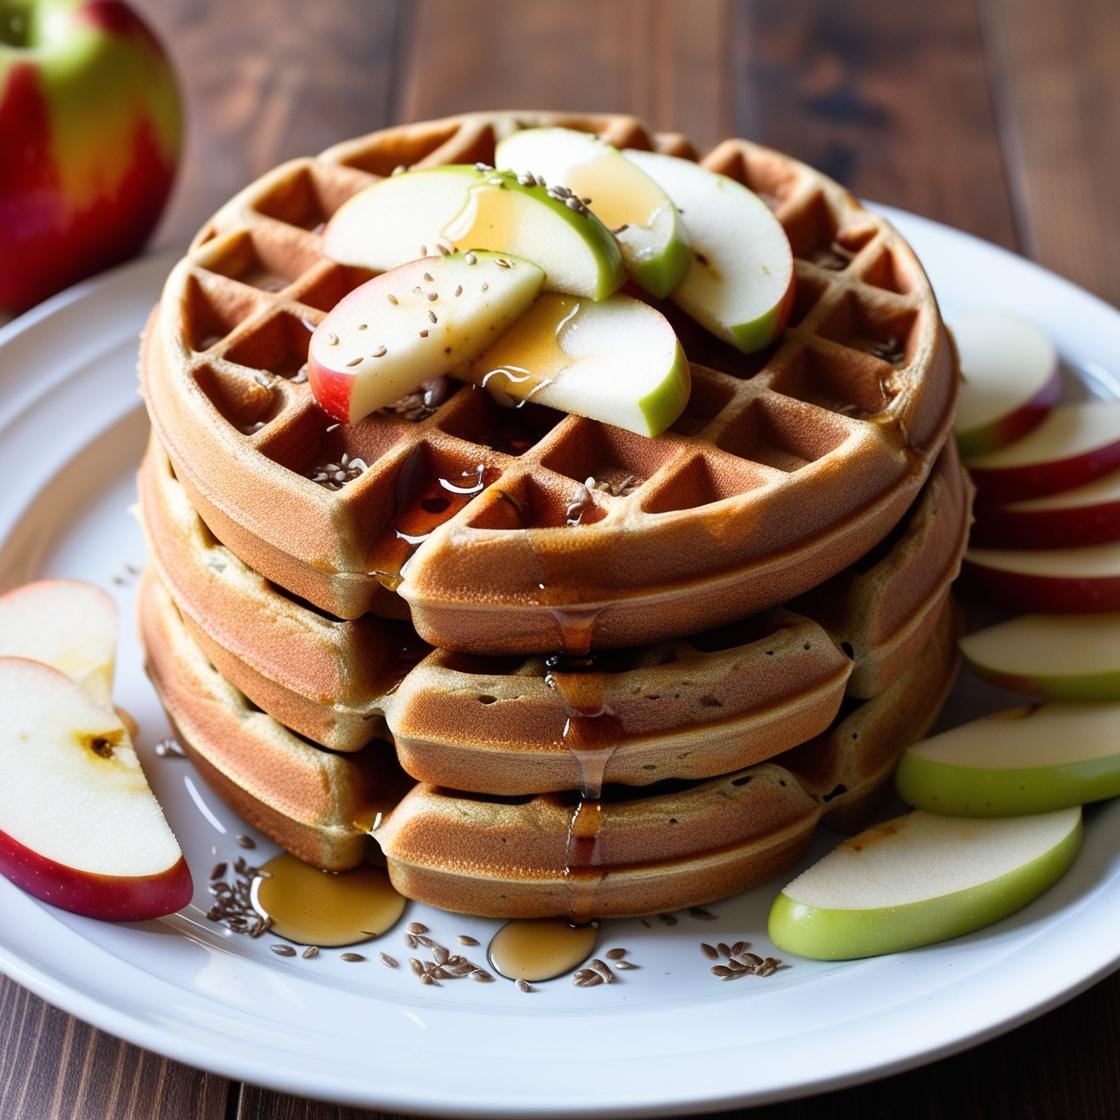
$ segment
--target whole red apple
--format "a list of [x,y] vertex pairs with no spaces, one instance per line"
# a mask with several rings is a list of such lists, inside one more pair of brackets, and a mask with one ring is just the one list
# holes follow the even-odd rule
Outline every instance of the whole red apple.
[[173,182],[181,142],[181,104],[176,80],[166,54],[145,23],[121,0],[0,0],[0,308],[18,312],[69,284],[131,256],[141,248],[159,218]]

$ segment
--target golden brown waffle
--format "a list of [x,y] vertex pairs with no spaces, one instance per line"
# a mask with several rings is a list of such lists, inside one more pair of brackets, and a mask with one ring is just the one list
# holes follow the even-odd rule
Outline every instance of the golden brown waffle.
[[[700,355],[721,369],[694,363],[692,401],[672,430],[654,440],[535,406],[503,411],[475,387],[460,387],[432,413],[378,413],[354,425],[337,425],[314,404],[303,373],[310,329],[367,274],[321,257],[320,225],[348,196],[396,167],[490,160],[496,139],[521,124],[554,123],[596,131],[617,145],[692,154],[680,136],[652,136],[630,117],[511,113],[471,115],[387,130],[276,169],[240,194],[206,225],[169,279],[144,341],[140,370],[153,424],[197,510],[217,537],[267,579],[336,616],[401,615],[403,603],[384,588],[396,585],[421,636],[437,646],[480,653],[569,652],[634,645],[694,633],[790,599],[843,569],[885,536],[912,502],[948,432],[957,391],[956,367],[929,283],[909,248],[885,220],[861,208],[847,192],[805,165],[742,140],[726,140],[704,159],[705,165],[745,182],[773,205],[797,256],[797,297],[790,327],[777,345],[753,358]],[[566,526],[567,510],[589,476],[622,492],[597,491],[579,526]],[[319,468],[346,457],[352,479],[336,491],[310,481]],[[440,478],[476,492],[436,510]],[[409,560],[399,533],[425,538]]]
[[963,616],[952,598],[946,600],[928,637],[915,652],[910,667],[882,694],[861,704],[849,701],[829,731],[774,760],[794,774],[803,787],[824,806],[824,821],[844,831],[858,831],[888,792],[893,770],[904,747],[923,738],[936,719],[954,683],[961,662],[957,642],[963,631]]
[[328,870],[345,870],[362,862],[369,855],[369,845],[358,823],[371,821],[376,811],[392,806],[412,783],[400,770],[390,744],[374,744],[358,754],[338,755],[312,746],[265,715],[220,676],[187,633],[169,597],[150,570],[143,575],[139,591],[141,636],[146,650],[150,676],[188,754],[214,788],[241,817],[301,859]]
[[[413,898],[444,908],[497,916],[542,916],[586,911],[600,916],[648,913],[698,904],[761,882],[798,858],[822,815],[854,828],[869,812],[901,750],[926,730],[950,687],[956,667],[956,625],[951,602],[942,613],[942,622],[911,666],[882,697],[853,707],[815,744],[781,756],[782,765],[767,763],[709,781],[665,783],[648,791],[608,786],[591,834],[577,827],[585,812],[571,796],[499,797],[454,793],[421,783],[408,789],[386,744],[373,744],[357,755],[340,756],[316,749],[247,703],[211,666],[187,632],[170,598],[150,571],[141,584],[140,611],[150,670],[168,713],[204,774],[243,817],[302,858],[336,871],[359,861],[372,823],[396,887]],[[589,851],[572,844],[571,835],[592,839]]]
[[[214,540],[192,508],[158,445],[153,442],[141,471],[139,490],[153,557],[195,640],[224,677],[280,722],[333,749],[354,750],[384,731],[384,712],[404,768],[418,779],[459,789],[514,795],[577,788],[582,778],[574,748],[582,737],[615,742],[604,780],[641,785],[671,778],[703,778],[764,760],[823,731],[837,713],[852,664],[814,620],[782,610],[706,635],[598,656],[595,672],[551,674],[540,658],[495,659],[438,651],[426,652],[402,624],[367,618],[353,622],[330,620],[285,596]],[[831,625],[859,640],[853,675],[891,680],[912,660],[914,635],[926,640],[945,596],[944,573],[954,574],[967,525],[967,490],[954,454],[947,450],[889,551],[836,589]],[[901,643],[890,625],[873,626],[886,610],[881,600],[900,601],[908,617]],[[885,634],[882,644],[864,644],[857,636],[868,629]],[[601,709],[614,718],[580,719],[580,714]]]

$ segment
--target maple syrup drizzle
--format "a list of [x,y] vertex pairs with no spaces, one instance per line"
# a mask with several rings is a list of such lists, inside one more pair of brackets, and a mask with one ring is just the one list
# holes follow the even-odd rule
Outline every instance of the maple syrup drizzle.
[[621,721],[603,698],[603,676],[595,671],[593,659],[585,653],[578,658],[555,656],[546,661],[545,682],[561,704],[565,717],[561,741],[575,758],[579,772],[579,785],[576,802],[569,819],[565,848],[564,876],[569,888],[569,916],[572,922],[585,925],[593,918],[596,890],[605,875],[600,850],[603,815],[602,790],[610,760],[621,739],[623,731]]
[[577,925],[558,919],[515,919],[501,927],[491,941],[487,951],[490,964],[497,973],[509,979],[533,982],[545,981],[570,973],[593,954],[599,939],[599,929],[595,924]]
[[417,548],[441,525],[453,517],[498,476],[498,471],[481,463],[459,473],[443,477],[432,472],[422,448],[402,463],[395,482],[393,512],[389,525],[374,545],[372,560],[372,573],[389,591],[396,591],[403,580],[407,565]]
[[392,887],[386,874],[377,868],[364,865],[348,872],[334,874],[321,871],[285,853],[266,862],[260,869],[261,876],[254,879],[251,896],[253,906],[261,915],[272,919],[272,933],[298,944],[325,947],[340,947],[370,940],[383,934],[395,925],[403,913],[407,900]]

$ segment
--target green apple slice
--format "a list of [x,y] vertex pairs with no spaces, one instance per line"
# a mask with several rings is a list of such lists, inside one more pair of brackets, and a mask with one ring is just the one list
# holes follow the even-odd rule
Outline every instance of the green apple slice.
[[694,256],[689,271],[671,295],[675,303],[710,332],[746,353],[767,346],[783,328],[792,305],[795,281],[792,252],[785,231],[764,202],[744,185],[683,158],[629,149],[623,154],[664,189],[681,214]]
[[546,294],[468,367],[464,375],[500,398],[534,402],[608,423],[647,436],[656,436],[676,420],[687,404],[691,387],[689,366],[672,327],[662,315],[644,302],[619,294],[601,302],[581,301],[570,296]]
[[588,209],[573,198],[573,206],[549,194],[544,186],[520,181],[516,174],[458,165],[407,172],[378,181],[352,197],[331,218],[324,233],[323,253],[332,260],[384,272],[444,247],[491,250],[531,260],[546,272],[546,288],[596,300],[605,298],[619,288],[626,276],[619,248],[610,232]]
[[327,315],[312,334],[308,359],[309,382],[319,406],[335,418],[350,424],[416,390],[424,381],[443,375],[477,355],[533,303],[545,276],[536,265],[515,257],[480,251],[415,260],[371,279],[348,294]]
[[667,296],[683,280],[691,264],[691,252],[683,223],[668,195],[649,176],[609,144],[593,134],[565,128],[545,127],[521,130],[499,143],[495,157],[498,166],[526,175],[540,176],[551,186],[564,186],[581,198],[617,238],[628,273],[642,288],[659,298]]
[[1094,615],[1024,615],[970,634],[959,642],[962,652],[976,674],[998,686],[1021,692],[1057,699],[1082,700],[1120,700],[1120,613]]
[[901,759],[896,776],[897,787],[904,800],[920,809],[960,817],[1003,817],[1050,811],[1120,795],[1120,703],[1060,702],[1015,709],[969,723],[911,746]]
[[778,948],[817,960],[843,960],[894,953],[954,938],[1001,921],[1045,892],[1071,865],[1081,844],[1081,810],[1074,808],[1042,815],[1001,820],[962,820],[917,811],[873,827],[846,841],[791,882],[776,898],[769,917],[769,935]]

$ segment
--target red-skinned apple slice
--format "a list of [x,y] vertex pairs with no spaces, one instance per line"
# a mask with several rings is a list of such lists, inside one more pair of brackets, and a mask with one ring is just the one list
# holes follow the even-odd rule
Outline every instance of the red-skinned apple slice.
[[1080,548],[1036,550],[971,549],[965,556],[963,570],[969,585],[996,603],[1014,611],[1025,613],[1094,613],[1120,611],[1120,542]]
[[1083,486],[1120,466],[1120,401],[1095,401],[1057,407],[1035,428],[1023,438],[995,452],[967,459],[966,464],[978,489],[980,502],[1001,503],[1044,496]]
[[69,676],[106,705],[110,705],[115,659],[117,620],[116,607],[109,595],[93,584],[71,580],[43,580],[18,587],[0,596],[0,656],[25,658],[50,665]]
[[55,906],[90,917],[120,921],[145,920],[176,912],[189,902],[193,891],[191,876],[178,845],[143,774],[125,728],[114,712],[69,678],[50,666],[20,658],[0,657],[0,761],[5,779],[0,784],[0,871],[22,889]]
[[792,304],[795,280],[792,253],[785,231],[764,202],[744,185],[709,170],[692,161],[659,153],[628,150],[622,153],[664,190],[680,212],[694,257],[688,272],[669,297],[707,330],[745,353],[767,346],[784,327]]
[[960,317],[951,324],[964,376],[955,425],[956,440],[962,456],[977,456],[1003,448],[1026,435],[1044,419],[1060,398],[1060,384],[1057,353],[1049,337],[1034,324],[1008,312],[977,309]]
[[1102,544],[1120,540],[1120,470],[1115,470],[1091,483],[1065,492],[1003,505],[989,505],[979,508],[971,539],[977,545],[1023,549],[1072,547]]
[[424,383],[472,360],[530,306],[544,282],[544,272],[534,264],[508,255],[479,251],[418,259],[371,279],[344,297],[322,321],[312,336],[309,353],[309,380],[318,404],[335,419],[352,423],[408,394]]

